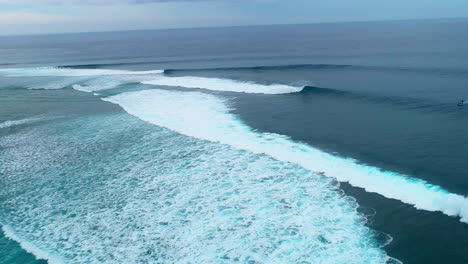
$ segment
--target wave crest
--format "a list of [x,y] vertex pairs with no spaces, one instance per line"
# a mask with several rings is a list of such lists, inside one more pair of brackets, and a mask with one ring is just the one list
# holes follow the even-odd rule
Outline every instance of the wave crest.
[[430,184],[425,181],[394,172],[384,171],[376,167],[361,164],[352,159],[334,156],[305,144],[297,143],[284,136],[270,133],[258,133],[254,131],[232,115],[226,101],[211,95],[194,92],[177,92],[157,90],[142,91],[126,93],[102,99],[119,105],[129,113],[143,120],[159,126],[164,127],[185,135],[209,141],[222,143],[258,154],[266,154],[278,160],[294,163],[312,171],[321,172],[342,182],[348,182],[354,186],[363,188],[368,192],[372,192],[413,205],[415,208],[430,211],[439,211],[450,216],[460,217],[462,222],[468,223],[468,199],[461,195],[451,193],[438,186]]
[[155,79],[150,81],[144,81],[141,83],[145,84],[167,86],[172,86],[188,88],[194,88],[211,90],[216,91],[249,93],[272,94],[284,94],[301,92],[304,87],[299,87],[277,84],[266,85],[249,82],[244,82],[227,79],[196,77],[189,76],[181,77],[172,77],[160,76]]

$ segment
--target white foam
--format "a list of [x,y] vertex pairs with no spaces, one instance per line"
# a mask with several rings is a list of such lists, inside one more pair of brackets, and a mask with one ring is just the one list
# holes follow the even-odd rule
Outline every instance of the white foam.
[[154,79],[149,81],[144,81],[141,83],[145,84],[167,86],[173,86],[189,88],[195,88],[219,91],[221,91],[251,93],[268,94],[283,94],[294,93],[302,91],[304,87],[297,87],[279,84],[265,85],[249,82],[243,82],[227,79],[196,77],[187,76],[185,77],[169,77],[161,75]]
[[163,70],[139,71],[116,70],[102,69],[74,69],[70,68],[48,67],[41,67],[37,68],[28,68],[6,69],[0,69],[0,73],[4,73],[6,76],[13,77],[23,77],[27,76],[34,77],[75,77],[98,76],[121,75],[139,75],[160,74],[164,72]]
[[[95,116],[69,120],[60,124],[55,123],[18,134],[0,138],[0,145],[5,147],[5,159],[0,166],[9,175],[0,191],[5,209],[0,212],[2,221],[12,227],[21,239],[64,259],[66,263],[110,263],[283,263],[360,264],[364,263],[383,264],[389,259],[375,233],[366,226],[364,217],[356,211],[357,205],[354,199],[344,195],[333,180],[311,172],[291,163],[277,161],[266,155],[258,155],[220,144],[199,140],[165,129],[148,125],[126,114]],[[119,138],[120,144],[115,144],[115,138]]]
[[91,93],[92,92],[110,89],[117,87],[117,86],[122,84],[126,82],[108,82],[102,85],[97,84],[93,85],[77,84],[72,85],[72,88],[78,91]]
[[[140,71],[114,70],[104,69],[79,69],[52,67],[41,67],[35,68],[0,69],[0,74],[10,77],[56,77],[60,79],[34,80],[32,84],[26,85],[31,89],[60,89],[71,85],[75,89],[80,91],[89,92],[114,88],[119,85],[130,82],[134,82],[153,85],[172,86],[203,89],[218,91],[236,92],[266,94],[286,94],[299,92],[303,90],[304,86],[293,86],[278,84],[265,85],[252,82],[244,82],[227,79],[198,77],[187,76],[183,77],[168,77],[163,75],[164,70]],[[65,77],[75,77],[71,78],[62,79]]]
[[342,182],[348,182],[354,186],[363,188],[368,192],[372,192],[410,204],[419,209],[431,211],[440,211],[447,215],[460,217],[462,222],[468,223],[468,200],[465,196],[450,193],[438,186],[430,184],[422,180],[409,177],[398,173],[382,170],[378,168],[361,164],[352,159],[344,158],[332,155],[302,143],[297,143],[284,136],[276,134],[255,132],[230,113],[225,100],[206,94],[194,92],[177,92],[158,90],[146,90],[121,94],[107,98],[103,100],[118,104],[129,113],[155,125],[167,128],[182,134],[209,141],[230,145],[236,148],[258,153],[266,154],[278,160],[294,163],[312,171],[323,172],[328,176],[333,177]]
[[5,236],[6,237],[12,240],[17,242],[25,251],[33,255],[38,259],[47,260],[49,264],[61,264],[65,262],[60,258],[52,255],[41,249],[32,243],[26,240],[22,239],[14,232],[12,228],[7,225],[3,225],[2,230]]
[[90,90],[89,91],[88,87],[81,85],[76,84],[72,85],[72,88],[79,91],[87,92],[91,92],[93,91],[92,89]]
[[35,117],[33,118],[28,118],[16,120],[10,120],[0,123],[0,129],[5,128],[7,128],[20,125],[31,123],[41,120],[43,118]]
[[149,74],[149,75],[138,74],[136,75],[126,75],[100,76],[80,81],[72,85],[72,88],[79,91],[86,92],[92,92],[104,90],[112,89],[120,85],[131,83],[140,83],[141,81],[153,79],[154,75]]

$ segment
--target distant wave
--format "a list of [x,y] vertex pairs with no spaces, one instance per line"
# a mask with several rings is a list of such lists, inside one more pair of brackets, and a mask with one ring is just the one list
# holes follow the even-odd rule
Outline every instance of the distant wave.
[[232,70],[234,71],[239,70],[250,71],[273,70],[284,70],[307,69],[339,69],[346,68],[361,67],[359,66],[348,65],[330,64],[293,64],[289,65],[281,65],[261,66],[257,66],[235,67],[223,67],[213,68],[191,69],[165,69],[165,73],[183,72],[200,71],[228,71]]
[[292,70],[346,70],[344,69],[353,70],[378,71],[405,72],[424,73],[448,75],[453,74],[457,75],[462,74],[468,74],[468,68],[451,68],[417,67],[389,66],[367,65],[334,64],[293,64],[291,65],[283,65],[261,66],[237,67],[223,67],[215,68],[193,69],[166,69],[164,72],[168,74],[181,72],[208,71],[262,71],[279,70],[283,71]]
[[[139,83],[153,85],[170,86],[211,90],[215,91],[236,92],[260,94],[287,94],[292,93],[315,94],[344,97],[355,100],[363,100],[373,103],[384,103],[398,105],[411,109],[416,109],[440,112],[461,112],[452,105],[418,99],[392,96],[381,96],[363,93],[346,91],[328,88],[312,86],[298,86],[283,84],[264,84],[248,81],[191,76],[171,76],[172,72],[178,71],[192,73],[199,70],[188,69],[135,71],[104,69],[81,69],[57,67],[40,67],[34,68],[0,69],[0,74],[15,77],[58,77],[51,79],[47,78],[41,79],[36,79],[32,82],[25,80],[24,88],[33,89],[59,89],[70,87],[80,91],[89,92],[112,89],[124,84],[135,84]],[[291,69],[305,67],[327,68],[332,67],[354,67],[349,65],[306,64],[308,65],[266,66],[239,68],[219,68],[210,70],[235,69],[247,69],[251,70],[272,69]]]
[[8,69],[0,70],[0,73],[13,77],[73,77],[76,79],[42,80],[35,81],[33,86],[30,85],[26,88],[35,89],[58,89],[71,86],[73,88],[80,91],[91,92],[102,90],[111,89],[126,83],[138,83],[154,85],[170,86],[205,89],[219,91],[272,94],[280,94],[300,92],[305,87],[300,87],[278,84],[272,84],[268,85],[251,82],[246,82],[227,79],[197,77],[193,76],[175,77],[170,77],[164,76],[162,70],[138,71],[99,69],[76,69],[56,67],[43,67],[39,68],[30,68]]
[[4,69],[0,69],[0,73],[4,73],[6,76],[13,77],[75,77],[98,76],[123,75],[138,75],[159,74],[163,73],[163,70],[137,71],[120,70],[100,69],[73,69],[57,67],[40,67],[36,68],[26,68]]
[[[399,66],[364,65],[352,64],[333,64],[320,63],[316,64],[297,64],[275,65],[244,66],[234,67],[193,68],[169,68],[162,71],[167,74],[190,72],[202,72],[225,71],[269,71],[274,70],[278,71],[299,70],[345,70],[368,71],[402,72],[417,73],[444,75],[461,75],[468,74],[468,68],[458,67],[447,68],[445,67],[421,67]],[[111,67],[118,67],[142,65],[149,65],[173,63],[191,62],[196,61],[219,61],[215,58],[209,59],[185,60],[161,60],[134,62],[125,62],[85,64],[80,64],[62,65],[50,68],[62,69],[89,70],[99,70]],[[15,65],[11,63],[0,64],[2,66]]]
[[35,256],[37,260],[38,259],[41,259],[46,260],[50,264],[60,264],[65,263],[63,260],[46,252],[46,251],[41,249],[32,243],[26,240],[19,237],[14,231],[14,230],[7,225],[3,225],[2,230],[5,236],[6,237],[12,240],[17,242],[21,247],[23,249],[27,252]]
[[[168,74],[188,72],[202,72],[225,71],[270,71],[274,70],[278,71],[299,70],[344,70],[367,71],[401,72],[443,75],[459,75],[468,74],[468,68],[461,67],[457,68],[429,67],[416,67],[394,66],[365,65],[341,64],[328,64],[300,64],[278,65],[243,66],[237,67],[225,67],[203,68],[173,68],[165,69],[164,73]],[[86,64],[66,65],[58,66],[58,68],[81,69],[99,69],[111,67],[119,67],[137,65],[149,65],[169,63],[180,62],[190,62],[193,60],[167,61],[155,61],[133,62],[110,63],[92,64]],[[215,61],[215,59],[206,59],[201,61]]]
[[277,84],[266,85],[250,82],[234,81],[236,80],[214,78],[196,77],[189,76],[179,77],[173,77],[159,76],[155,79],[150,81],[143,81],[142,84],[183,87],[188,88],[195,88],[219,91],[250,93],[273,94],[283,94],[300,92],[305,87],[299,87]]
[[138,83],[145,80],[152,80],[155,76],[163,74],[162,70],[135,71],[103,69],[75,69],[55,67],[41,67],[37,68],[27,68],[5,69],[0,69],[0,75],[11,77],[42,77],[40,78],[23,78],[15,80],[17,86],[21,86],[28,89],[61,89],[71,87],[77,90],[89,92],[114,88],[122,84],[131,83]]
[[113,67],[125,66],[140,65],[149,65],[157,63],[158,62],[123,62],[121,63],[108,63],[90,64],[86,64],[66,65],[58,66],[58,68],[78,69],[99,69]]
[[229,112],[230,110],[224,100],[212,95],[195,92],[182,92],[158,90],[146,90],[135,92],[126,93],[102,99],[119,105],[129,113],[143,120],[158,126],[164,127],[188,136],[229,145],[238,149],[246,150],[258,154],[265,154],[281,161],[294,163],[312,171],[321,172],[342,182],[348,182],[354,186],[363,188],[368,192],[373,192],[392,199],[396,199],[422,210],[442,212],[446,215],[460,217],[462,222],[468,223],[468,199],[461,195],[451,193],[438,186],[430,184],[423,180],[401,174],[362,164],[352,159],[335,156],[305,144],[295,142],[285,136],[269,133],[259,133],[253,130]]
[[433,112],[447,113],[452,112],[460,112],[460,108],[454,107],[455,103],[452,104],[436,102],[428,100],[413,98],[409,97],[387,96],[381,96],[367,93],[363,93],[347,91],[329,88],[310,86],[305,86],[301,93],[302,94],[307,95],[307,94],[346,98],[353,100],[361,100],[369,103],[380,104],[387,104],[394,105],[402,107],[406,109],[421,110]]

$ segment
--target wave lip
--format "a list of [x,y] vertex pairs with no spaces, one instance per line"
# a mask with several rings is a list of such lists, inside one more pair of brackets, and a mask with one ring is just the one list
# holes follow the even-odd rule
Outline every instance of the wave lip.
[[281,161],[294,163],[312,171],[321,172],[342,182],[348,182],[354,186],[363,188],[368,192],[372,192],[413,205],[415,208],[430,211],[439,211],[449,216],[460,217],[462,222],[468,223],[468,199],[461,195],[451,193],[438,186],[430,184],[423,180],[361,164],[352,159],[334,156],[305,144],[295,142],[284,136],[270,133],[258,133],[243,123],[230,113],[226,101],[212,95],[195,92],[180,92],[156,90],[147,90],[143,91],[125,93],[102,99],[119,105],[127,112],[143,120],[158,126],[164,127],[185,135],[205,140],[229,145],[238,149],[246,150],[258,154],[265,154]]
[[2,230],[5,236],[6,237],[12,240],[17,242],[21,247],[23,249],[27,252],[33,255],[36,259],[40,259],[45,260],[50,264],[61,264],[65,263],[65,261],[58,257],[52,255],[44,251],[28,241],[20,238],[14,231],[14,230],[7,225],[3,225]]
[[262,94],[284,94],[301,92],[304,87],[297,87],[278,84],[266,85],[249,82],[242,82],[229,79],[198,77],[187,76],[183,77],[176,77],[158,76],[158,78],[148,81],[142,81],[143,84],[167,86],[172,86],[190,88],[207,89],[207,90],[231,92],[253,93]]

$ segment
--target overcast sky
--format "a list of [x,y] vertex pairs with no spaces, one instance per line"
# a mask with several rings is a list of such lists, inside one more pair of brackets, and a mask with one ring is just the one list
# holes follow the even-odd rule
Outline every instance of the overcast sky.
[[304,23],[353,21],[386,20],[438,18],[468,17],[468,0],[210,0],[74,0],[0,0],[0,35],[19,34],[31,34],[69,32],[105,31],[122,30],[200,27]]

